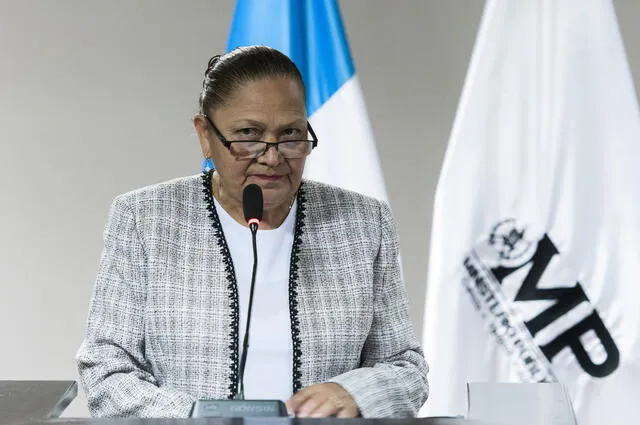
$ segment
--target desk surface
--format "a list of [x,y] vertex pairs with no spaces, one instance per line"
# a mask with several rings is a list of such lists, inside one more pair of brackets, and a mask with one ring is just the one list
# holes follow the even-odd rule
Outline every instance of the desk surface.
[[64,410],[77,394],[77,384],[73,381],[0,381],[0,425],[13,425],[20,424],[26,421],[47,418],[55,418]]
[[235,418],[210,418],[176,419],[163,418],[157,419],[139,418],[85,419],[75,418],[28,422],[24,425],[492,425],[488,423],[459,418],[422,418],[400,419],[338,419],[334,418],[322,419],[272,418],[247,418],[243,419]]

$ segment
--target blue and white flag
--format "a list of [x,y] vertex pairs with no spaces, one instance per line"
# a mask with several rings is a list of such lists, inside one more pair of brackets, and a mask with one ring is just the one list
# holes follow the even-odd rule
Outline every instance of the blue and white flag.
[[306,161],[305,177],[359,192],[387,201],[385,186],[370,124],[350,53],[338,6],[335,0],[237,0],[227,51],[245,45],[264,45],[272,47],[288,55],[300,69],[307,89],[307,110],[310,121],[319,139],[318,146]]
[[639,423],[640,418],[640,190],[640,112],[612,0],[488,0],[485,9],[456,116],[436,194],[432,234],[424,334],[425,353],[430,363],[431,394],[422,413],[428,415],[465,414],[466,406],[465,382],[558,382],[564,384],[573,403],[579,425]]

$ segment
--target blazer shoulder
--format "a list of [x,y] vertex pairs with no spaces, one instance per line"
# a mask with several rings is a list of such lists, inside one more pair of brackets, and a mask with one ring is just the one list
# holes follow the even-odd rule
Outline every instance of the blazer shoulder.
[[370,196],[365,195],[361,193],[320,182],[304,179],[302,183],[302,188],[307,198],[311,201],[327,202],[336,203],[342,206],[347,206],[378,209],[387,204],[386,202]]
[[338,221],[344,223],[349,222],[354,225],[365,226],[369,223],[379,223],[392,219],[391,210],[387,202],[356,192],[320,182],[304,179],[301,188],[306,201],[306,210],[312,220],[325,223]]
[[156,203],[160,204],[174,201],[178,203],[192,201],[194,196],[198,196],[202,195],[202,183],[201,176],[197,175],[181,177],[150,185],[133,190],[117,195],[113,202],[119,204],[123,203],[133,207],[151,203]]

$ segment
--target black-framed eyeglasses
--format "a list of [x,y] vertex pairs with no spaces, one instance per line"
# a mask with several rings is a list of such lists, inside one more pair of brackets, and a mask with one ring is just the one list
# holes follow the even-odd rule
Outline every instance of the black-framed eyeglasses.
[[290,159],[302,158],[308,156],[317,145],[318,140],[309,122],[307,122],[307,128],[312,140],[302,139],[304,140],[285,140],[277,142],[268,142],[257,140],[227,140],[218,129],[207,115],[203,114],[205,118],[218,138],[236,159],[255,159],[266,153],[269,148],[274,147],[283,158]]

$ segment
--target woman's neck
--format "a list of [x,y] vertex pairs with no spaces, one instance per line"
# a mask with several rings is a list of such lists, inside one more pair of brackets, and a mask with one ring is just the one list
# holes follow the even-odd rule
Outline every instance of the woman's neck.
[[[211,188],[213,195],[218,202],[231,217],[239,223],[247,227],[248,225],[245,220],[243,206],[241,201],[231,196],[225,189],[221,182],[218,174],[214,173],[211,180]],[[265,208],[263,214],[263,218],[259,225],[259,229],[264,230],[269,230],[277,228],[283,223],[287,216],[295,198],[295,195],[291,201],[271,208]]]

